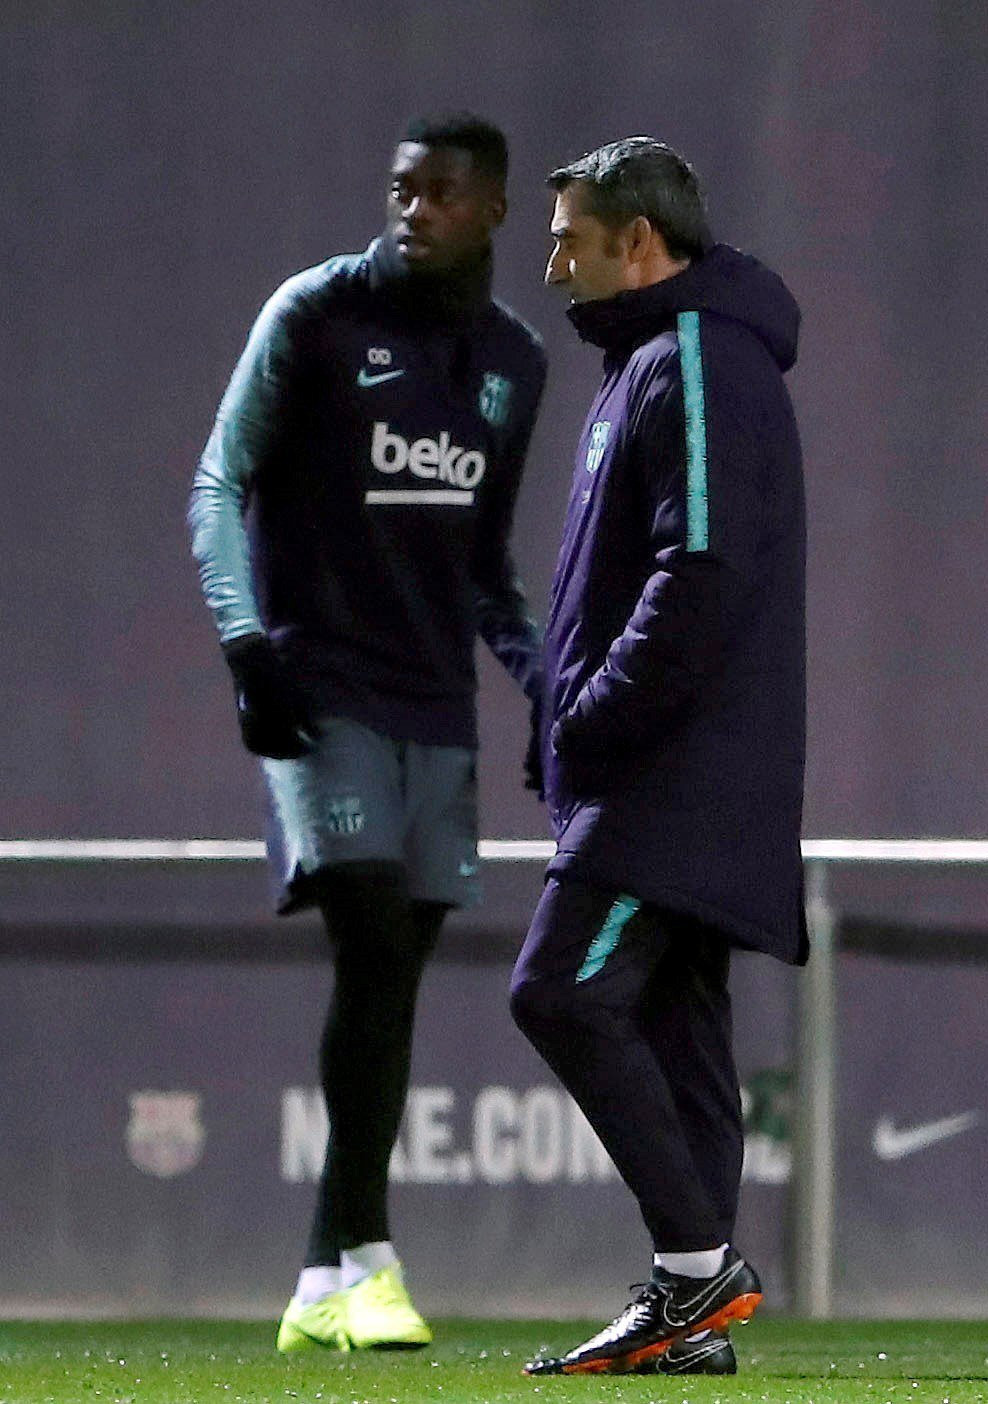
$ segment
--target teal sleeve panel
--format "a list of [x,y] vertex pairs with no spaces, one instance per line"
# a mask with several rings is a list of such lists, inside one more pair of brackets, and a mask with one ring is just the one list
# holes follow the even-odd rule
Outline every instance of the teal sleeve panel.
[[278,294],[262,309],[220,405],[216,420],[194,478],[189,510],[193,555],[198,563],[202,592],[224,643],[247,634],[264,631],[253,583],[244,515],[254,477],[274,447],[284,410],[283,402],[290,358],[290,342]]
[[708,510],[706,410],[700,332],[700,318],[698,312],[684,312],[677,317],[677,328],[680,347],[686,435],[686,496],[687,524],[686,543],[688,551],[705,551],[709,546]]

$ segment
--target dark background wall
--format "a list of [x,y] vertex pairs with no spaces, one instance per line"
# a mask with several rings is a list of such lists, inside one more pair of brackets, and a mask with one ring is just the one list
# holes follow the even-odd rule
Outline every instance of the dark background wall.
[[[2,363],[2,836],[245,835],[256,831],[256,779],[235,738],[228,685],[187,552],[183,508],[192,470],[247,329],[264,297],[290,272],[365,243],[381,224],[387,155],[407,115],[462,104],[499,119],[512,141],[511,216],[498,242],[497,290],[546,335],[552,378],[517,519],[517,553],[540,609],[545,599],[575,439],[599,367],[541,283],[549,203],[541,181],[548,167],[622,133],[656,133],[687,152],[707,182],[715,232],[763,257],[784,274],[804,308],[803,351],[791,383],[804,435],[810,518],[810,742],[807,835],[983,834],[988,768],[984,743],[985,625],[985,201],[988,11],[976,4],[869,0],[720,0],[685,8],[648,0],[472,3],[144,3],[6,0],[0,12],[5,250]],[[506,682],[484,663],[483,832],[542,836],[542,814],[517,783],[523,709]]]

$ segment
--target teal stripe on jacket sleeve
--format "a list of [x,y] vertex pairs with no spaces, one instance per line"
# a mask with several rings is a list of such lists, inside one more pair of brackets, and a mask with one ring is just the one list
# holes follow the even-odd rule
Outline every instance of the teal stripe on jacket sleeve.
[[706,421],[699,312],[686,312],[678,315],[677,321],[685,411],[687,459],[687,551],[694,552],[707,550],[709,543]]
[[591,941],[583,962],[576,976],[576,984],[588,980],[602,969],[619,944],[621,935],[628,922],[641,906],[640,900],[623,894],[615,900],[600,930]]

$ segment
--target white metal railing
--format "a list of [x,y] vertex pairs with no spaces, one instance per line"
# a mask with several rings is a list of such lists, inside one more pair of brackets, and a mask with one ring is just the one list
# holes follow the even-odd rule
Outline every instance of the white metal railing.
[[[795,1093],[793,1176],[794,1232],[793,1259],[794,1306],[801,1315],[828,1317],[832,1308],[835,1189],[836,1067],[836,924],[827,889],[828,868],[840,864],[875,864],[988,865],[988,840],[937,839],[881,840],[826,839],[802,841],[802,852],[807,874],[807,914],[813,957],[799,982]],[[0,862],[76,863],[99,862],[236,862],[261,860],[266,855],[263,842],[254,840],[24,839],[0,841]],[[545,862],[555,854],[555,843],[547,840],[486,839],[478,843],[478,856],[485,862]]]
[[[0,841],[0,860],[58,862],[93,861],[252,861],[265,857],[264,842],[257,840],[223,839],[174,840],[170,839],[22,839]],[[827,839],[802,841],[802,856],[808,862],[839,863],[908,862],[948,864],[988,864],[988,840],[938,839],[888,840]],[[483,861],[547,861],[555,852],[555,844],[549,840],[489,839],[478,842],[478,854]]]

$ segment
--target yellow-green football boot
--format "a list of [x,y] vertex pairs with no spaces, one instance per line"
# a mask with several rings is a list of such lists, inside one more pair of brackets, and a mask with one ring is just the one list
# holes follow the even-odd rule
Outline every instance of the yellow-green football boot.
[[412,1303],[404,1283],[400,1264],[396,1263],[369,1275],[338,1295],[344,1299],[344,1317],[346,1334],[353,1348],[401,1349],[421,1348],[433,1341],[431,1330]]
[[277,1338],[277,1351],[287,1353],[320,1347],[348,1351],[351,1347],[345,1323],[347,1291],[339,1291],[330,1294],[309,1305],[298,1305],[294,1297],[289,1303],[281,1320]]

